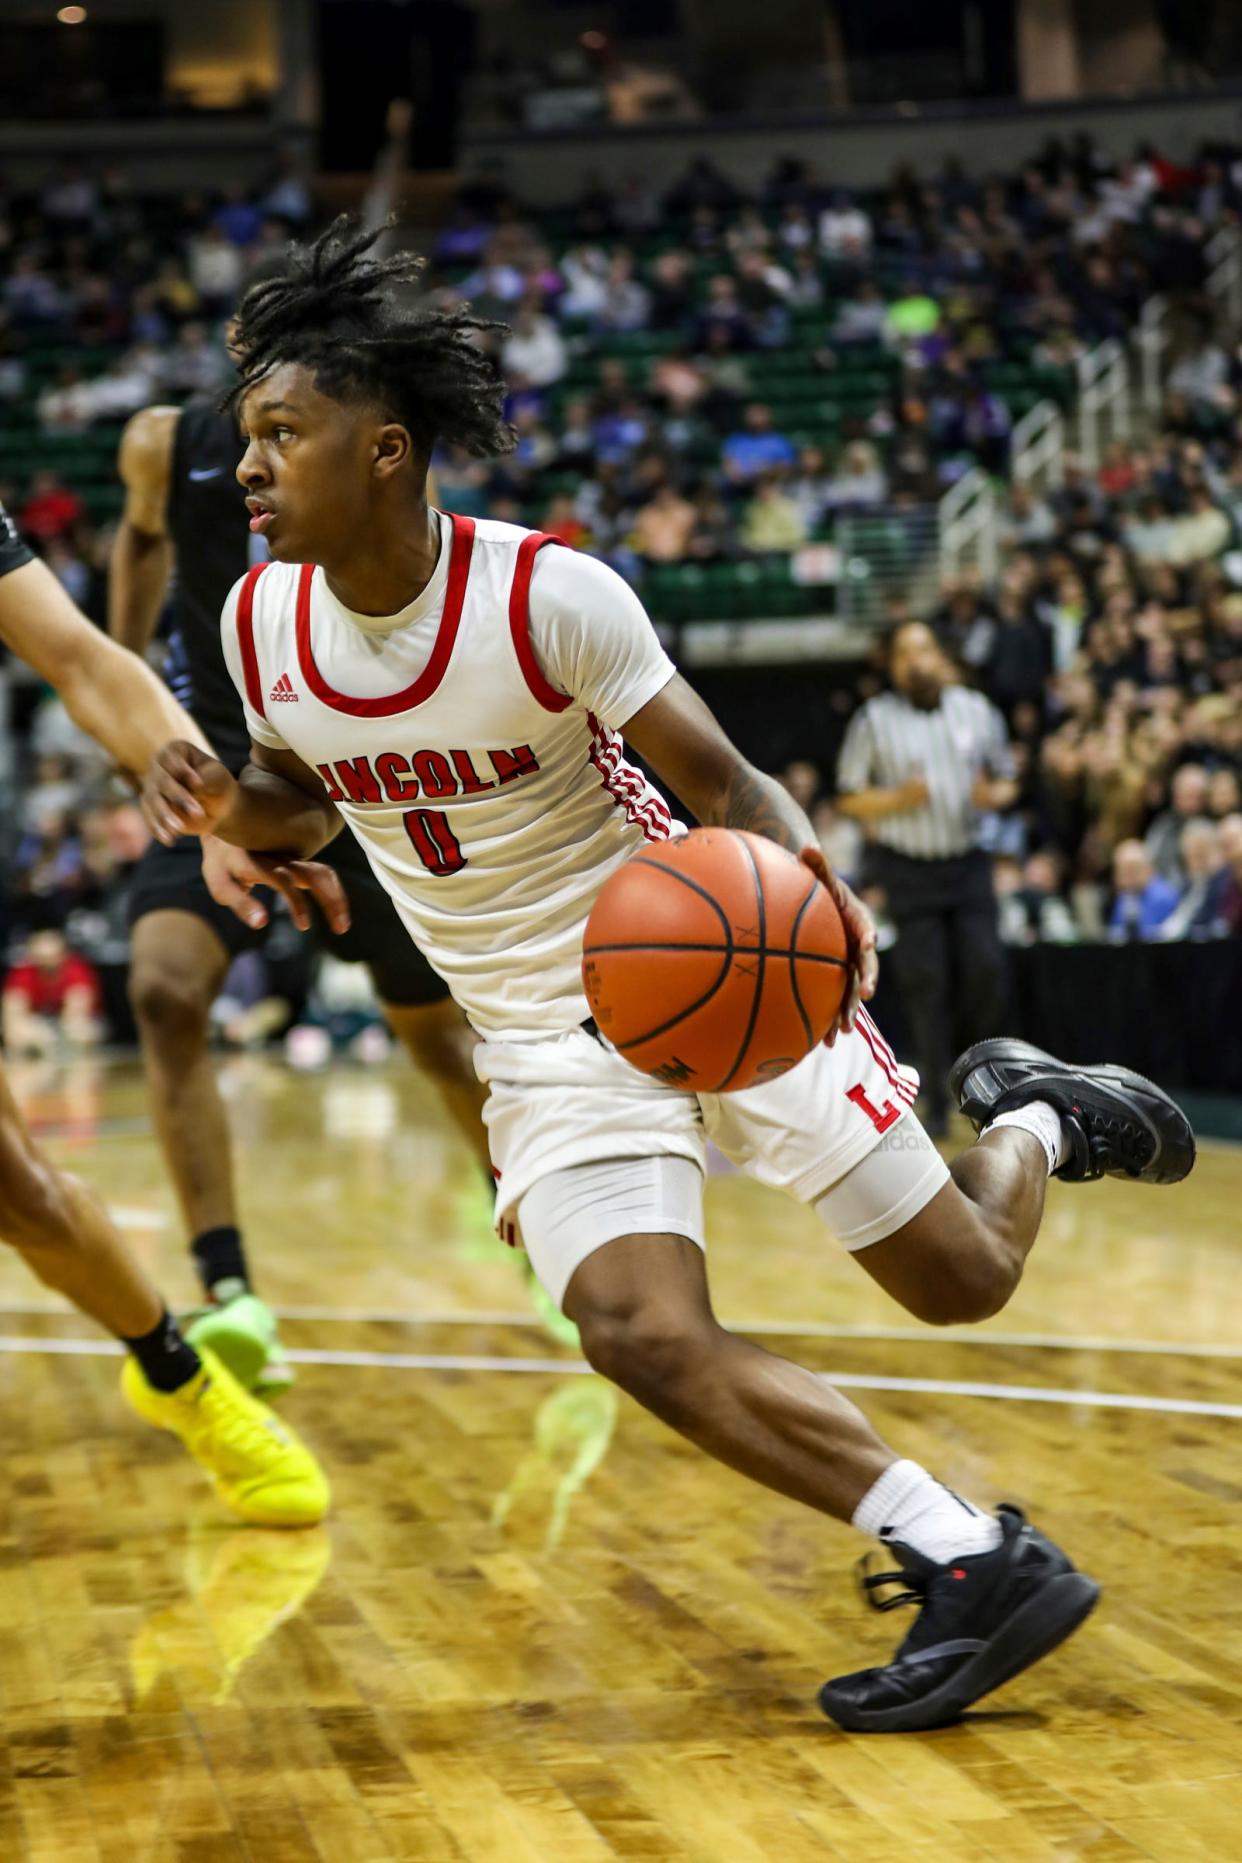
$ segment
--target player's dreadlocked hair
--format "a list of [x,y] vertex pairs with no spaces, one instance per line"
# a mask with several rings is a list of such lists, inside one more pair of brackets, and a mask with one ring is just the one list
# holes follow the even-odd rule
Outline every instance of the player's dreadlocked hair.
[[493,360],[474,340],[478,334],[505,328],[473,317],[465,306],[448,311],[399,304],[396,291],[418,279],[424,260],[406,251],[378,259],[369,251],[384,228],[366,229],[356,218],[342,214],[311,246],[291,246],[280,275],[263,277],[245,292],[238,311],[233,344],[240,378],[223,405],[232,408],[272,367],[295,362],[312,370],[320,392],[345,403],[374,404],[408,429],[419,452],[427,456],[439,439],[486,457],[511,450],[514,436],[502,413],[504,386]]

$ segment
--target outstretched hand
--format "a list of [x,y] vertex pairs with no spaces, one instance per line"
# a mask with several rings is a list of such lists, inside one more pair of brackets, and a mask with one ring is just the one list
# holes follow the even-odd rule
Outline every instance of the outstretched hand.
[[262,901],[252,896],[253,887],[268,887],[280,893],[287,902],[292,919],[300,932],[309,930],[312,922],[306,895],[317,902],[332,932],[338,935],[348,930],[351,922],[347,896],[336,872],[324,863],[251,853],[208,835],[203,839],[202,866],[204,880],[213,899],[233,912],[243,923],[256,930],[266,927],[270,915]]
[[223,763],[199,746],[182,739],[165,744],[154,758],[146,774],[141,801],[143,813],[154,836],[165,845],[172,845],[180,836],[209,836],[225,818],[232,807],[239,784]]
[[800,859],[826,887],[838,908],[846,934],[850,971],[850,981],[838,1015],[825,1039],[825,1045],[832,1047],[839,1032],[852,1030],[860,1004],[874,996],[878,979],[878,962],[875,924],[869,909],[843,880],[830,869],[819,846],[808,846],[801,850]]

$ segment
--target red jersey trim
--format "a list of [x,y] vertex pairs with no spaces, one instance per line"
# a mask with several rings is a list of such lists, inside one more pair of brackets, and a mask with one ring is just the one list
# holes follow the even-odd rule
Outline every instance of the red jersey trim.
[[474,520],[451,514],[452,537],[444,608],[432,653],[421,675],[410,687],[389,696],[367,698],[338,693],[322,675],[314,660],[311,633],[311,597],[314,565],[303,565],[300,576],[296,623],[298,659],[310,693],[330,708],[357,717],[390,717],[424,703],[438,688],[448,667],[460,625],[475,535]]
[[253,612],[255,589],[259,578],[270,565],[269,561],[252,566],[244,579],[237,604],[236,626],[247,698],[252,710],[262,717],[266,717],[265,702],[254,639]]
[[542,707],[550,712],[561,713],[573,703],[572,698],[551,685],[540,669],[530,641],[529,595],[535,557],[540,550],[550,544],[561,545],[561,539],[547,534],[529,533],[519,546],[510,594],[509,613],[511,635],[520,669],[529,689]]
[[602,786],[613,802],[624,814],[628,824],[640,827],[646,840],[651,842],[671,839],[672,819],[666,804],[657,792],[649,791],[641,773],[622,759],[620,740],[599,722],[594,713],[587,712],[587,723],[591,738],[588,759],[599,775]]

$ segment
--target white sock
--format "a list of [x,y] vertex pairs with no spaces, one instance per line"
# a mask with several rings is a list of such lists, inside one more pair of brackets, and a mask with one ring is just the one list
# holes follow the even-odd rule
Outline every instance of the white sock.
[[899,1460],[888,1467],[863,1497],[853,1515],[851,1523],[861,1531],[884,1541],[897,1540],[938,1564],[992,1550],[1001,1543],[1002,1533],[999,1522],[946,1488],[919,1465],[909,1460]]
[[979,1137],[999,1128],[1010,1127],[1024,1131],[1039,1140],[1047,1155],[1049,1175],[1066,1162],[1070,1154],[1059,1113],[1049,1102],[1033,1101],[1026,1105],[1001,1113],[989,1122]]

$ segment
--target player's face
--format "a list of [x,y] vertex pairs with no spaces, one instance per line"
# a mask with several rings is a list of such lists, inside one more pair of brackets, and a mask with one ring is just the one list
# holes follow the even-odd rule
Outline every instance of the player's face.
[[280,561],[336,564],[347,558],[365,534],[374,482],[375,434],[380,422],[319,392],[310,370],[294,363],[274,368],[247,393],[238,410],[246,449],[235,474],[247,495],[251,531],[263,536],[273,557]]

